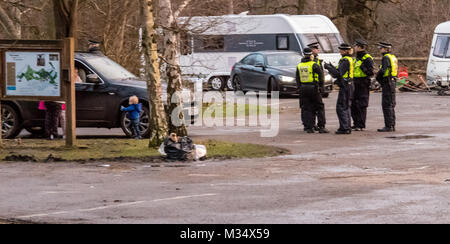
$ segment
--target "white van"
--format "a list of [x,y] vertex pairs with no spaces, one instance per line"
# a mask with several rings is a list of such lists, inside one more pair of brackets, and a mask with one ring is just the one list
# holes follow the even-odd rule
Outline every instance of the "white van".
[[427,81],[430,85],[434,85],[438,81],[446,82],[450,82],[450,20],[437,26],[434,36],[431,49],[427,70]]
[[309,44],[319,41],[322,53],[319,58],[337,65],[341,57],[338,47],[343,41],[339,31],[329,18],[321,15],[286,15],[282,14],[272,15],[250,15],[242,14],[224,16],[181,18],[179,22],[186,25],[191,32],[183,38],[180,62],[184,79],[194,82],[203,82],[205,88],[210,88],[214,90],[233,89],[230,75],[233,65],[252,52],[278,50],[287,50],[300,52]]

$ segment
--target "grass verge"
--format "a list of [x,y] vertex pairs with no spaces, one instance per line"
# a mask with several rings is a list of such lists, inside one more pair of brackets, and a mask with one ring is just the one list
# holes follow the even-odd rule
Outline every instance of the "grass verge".
[[[64,140],[51,141],[45,140],[31,139],[22,141],[12,140],[5,140],[4,145],[0,152],[0,161],[33,161],[38,162],[61,161],[78,161],[109,160],[122,160],[131,159],[142,160],[159,159],[160,156],[157,150],[148,148],[148,140],[114,139],[100,139],[78,140],[78,148],[66,148]],[[248,144],[224,142],[212,140],[206,141],[195,141],[196,144],[206,145],[208,152],[208,159],[260,158],[282,155],[290,153],[285,149],[263,145]]]

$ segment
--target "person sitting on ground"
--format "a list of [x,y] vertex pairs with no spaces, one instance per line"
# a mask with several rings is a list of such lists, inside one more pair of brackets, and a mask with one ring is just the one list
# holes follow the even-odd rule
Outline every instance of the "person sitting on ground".
[[129,102],[130,106],[129,107],[125,107],[121,106],[121,111],[123,111],[127,112],[127,116],[130,120],[131,124],[131,130],[135,139],[142,139],[141,135],[140,126],[140,115],[142,111],[142,105],[143,104],[139,103],[139,100],[137,96],[132,96],[129,98]]

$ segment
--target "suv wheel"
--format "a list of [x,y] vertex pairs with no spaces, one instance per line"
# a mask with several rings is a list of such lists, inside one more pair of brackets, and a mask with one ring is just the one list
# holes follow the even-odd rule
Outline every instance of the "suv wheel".
[[16,112],[14,108],[9,105],[3,104],[5,105],[1,105],[1,117],[2,127],[1,125],[2,133],[2,137],[7,139],[11,139],[14,138],[19,135],[21,130],[20,125],[20,119],[17,112]]
[[[144,137],[149,137],[150,133],[150,115],[149,110],[147,107],[143,106],[143,110],[140,117],[140,130],[143,138]],[[124,112],[123,112],[121,116],[120,123],[121,121],[121,127],[126,136],[131,138],[133,135],[131,127],[131,123],[130,119],[128,119],[126,115],[128,113]]]
[[225,85],[224,79],[221,77],[212,77],[209,82],[213,91],[222,91],[224,89]]

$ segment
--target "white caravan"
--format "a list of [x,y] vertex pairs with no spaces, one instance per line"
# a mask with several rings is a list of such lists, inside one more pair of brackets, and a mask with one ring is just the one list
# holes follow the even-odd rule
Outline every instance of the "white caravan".
[[180,63],[184,79],[194,82],[202,81],[205,88],[210,88],[214,90],[233,89],[231,79],[229,79],[232,68],[235,64],[250,53],[259,51],[286,50],[301,52],[308,44],[319,41],[321,49],[320,59],[337,65],[340,58],[338,47],[343,41],[339,31],[329,18],[321,15],[286,15],[282,14],[272,15],[242,15],[233,15],[209,17],[203,17],[181,18],[179,22],[188,27],[190,34],[184,35],[182,43]]
[[446,83],[450,82],[450,20],[437,26],[434,36],[431,49],[427,70],[427,82],[431,85],[435,84],[439,81]]

